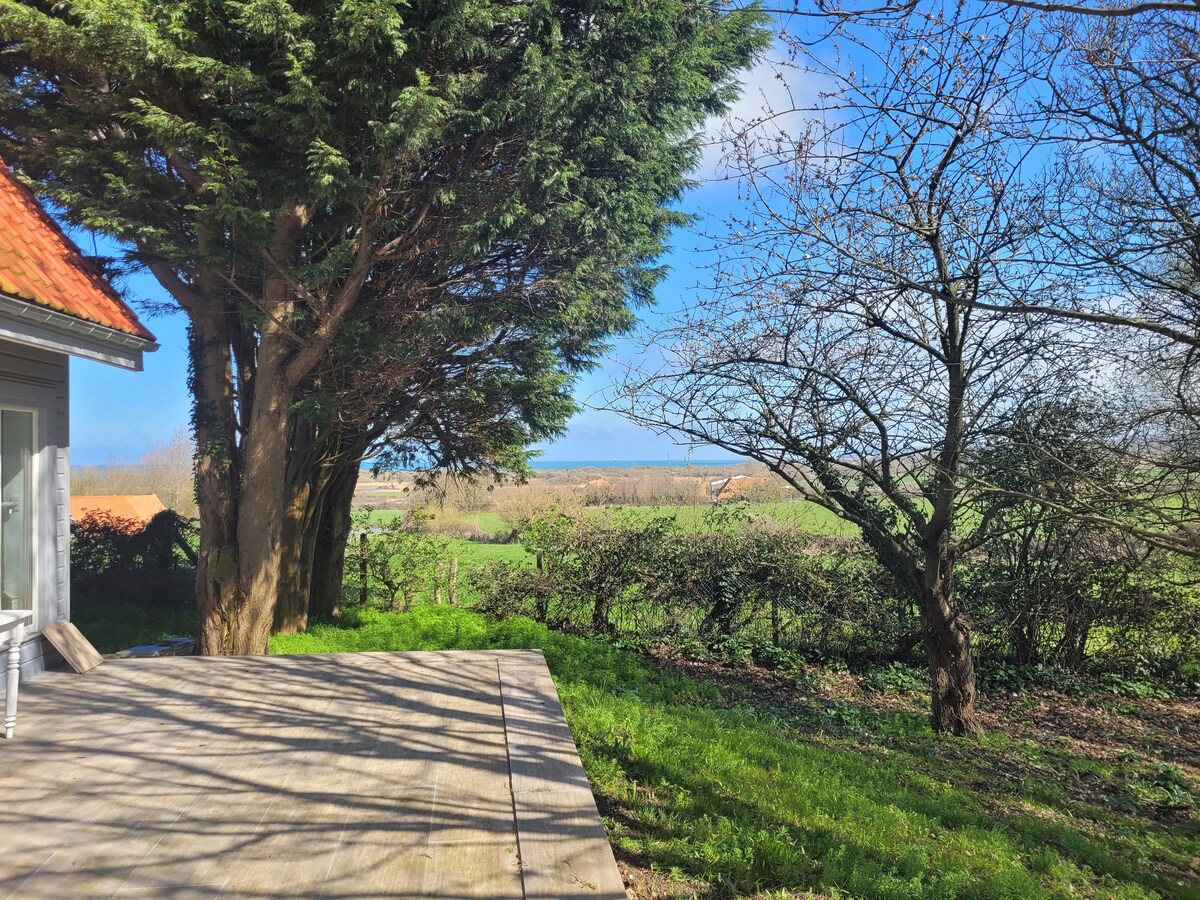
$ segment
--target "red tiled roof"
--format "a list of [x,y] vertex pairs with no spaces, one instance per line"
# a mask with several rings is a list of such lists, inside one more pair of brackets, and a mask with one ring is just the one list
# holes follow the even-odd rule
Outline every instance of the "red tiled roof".
[[166,508],[156,493],[143,495],[101,495],[85,496],[75,495],[70,497],[70,517],[77,521],[91,514],[96,514],[147,523],[157,514]]
[[19,183],[0,159],[0,293],[150,341],[155,338],[108,283],[99,274],[24,186]]

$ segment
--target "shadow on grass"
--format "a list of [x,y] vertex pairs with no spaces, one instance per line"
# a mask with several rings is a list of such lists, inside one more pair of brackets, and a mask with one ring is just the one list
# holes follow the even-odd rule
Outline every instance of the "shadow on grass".
[[650,667],[638,657],[595,641],[558,633],[526,619],[490,623],[475,614],[445,607],[424,607],[405,614],[363,614],[351,626],[316,626],[308,634],[278,642],[277,651],[541,648],[556,679],[575,739],[609,824],[616,853],[628,863],[710,884],[708,896],[731,897],[771,890],[816,889],[868,897],[1028,897],[1066,895],[1200,897],[1200,884],[1186,862],[1197,848],[1196,836],[1181,836],[1114,811],[1110,821],[1068,819],[1080,810],[1055,810],[1062,772],[1024,764],[1016,752],[934,735],[920,716],[876,711],[845,703],[790,709],[732,702],[718,685]]

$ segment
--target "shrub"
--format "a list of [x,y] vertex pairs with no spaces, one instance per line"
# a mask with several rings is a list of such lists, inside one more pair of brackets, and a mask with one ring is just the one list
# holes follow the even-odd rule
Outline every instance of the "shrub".
[[195,570],[195,542],[198,532],[192,522],[166,509],[147,523],[98,512],[89,513],[71,525],[71,590],[73,606],[78,610],[94,604],[121,604],[147,608],[181,609],[192,605]]
[[381,526],[369,527],[371,509],[359,512],[356,530],[359,536],[358,545],[350,550],[352,559],[347,568],[351,574],[351,587],[357,589],[358,605],[374,605],[393,610],[409,609],[418,598],[433,599],[437,596],[440,580],[449,556],[449,541],[443,536],[430,534],[425,531],[427,518],[418,512],[411,511]]
[[195,632],[194,590],[196,530],[192,522],[166,510],[147,523],[103,514],[88,514],[71,525],[71,584],[72,618],[101,652],[112,652],[167,635],[187,635]]
[[[806,662],[865,670],[864,687],[898,693],[926,690],[926,681],[912,666],[921,666],[921,632],[916,612],[860,539],[816,535],[755,518],[736,505],[720,505],[706,514],[705,528],[685,531],[666,518],[559,508],[531,519],[519,539],[540,560],[538,571],[492,564],[473,578],[481,609],[496,618],[519,614],[572,631],[634,636],[710,648],[712,655],[735,665],[747,662],[787,670]],[[1074,694],[1084,689],[1075,672],[1108,671],[1121,679],[1106,686],[1132,696],[1168,679],[1181,690],[1200,688],[1197,627],[1200,608],[1192,588],[1171,582],[1160,569],[1168,560],[1150,557],[1145,573],[1132,567],[1130,559],[1096,545],[1072,549],[1064,538],[1056,567],[1010,569],[1002,541],[990,552],[961,561],[957,571],[978,651],[979,684],[984,690],[1013,692],[1043,685]],[[1035,581],[1018,592],[1012,581],[1027,576]]]
[[506,619],[515,616],[526,616],[540,622],[546,622],[550,618],[551,606],[555,596],[555,583],[541,573],[492,560],[470,573],[468,580],[477,598],[474,606],[475,610],[493,619]]

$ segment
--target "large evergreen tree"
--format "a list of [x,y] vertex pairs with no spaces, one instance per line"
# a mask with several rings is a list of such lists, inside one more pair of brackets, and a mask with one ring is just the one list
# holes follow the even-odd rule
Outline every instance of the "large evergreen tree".
[[755,13],[721,16],[715,7],[685,0],[542,2],[394,0],[0,0],[0,154],[73,223],[111,235],[129,247],[128,263],[151,270],[189,318],[202,544],[197,589],[204,653],[264,653],[288,567],[306,564],[296,551],[322,492],[297,487],[346,460],[392,420],[410,425],[401,440],[448,441],[466,459],[469,434],[508,421],[507,437],[472,457],[477,460],[561,423],[567,410],[562,375],[590,363],[608,335],[630,324],[630,305],[648,297],[658,274],[653,262],[678,214],[671,211],[697,153],[692,133],[730,97],[733,76],[767,41]]

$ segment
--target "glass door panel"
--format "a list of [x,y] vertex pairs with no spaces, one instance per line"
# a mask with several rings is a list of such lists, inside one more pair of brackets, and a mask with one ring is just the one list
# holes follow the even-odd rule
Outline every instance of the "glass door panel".
[[34,453],[34,414],[28,411],[0,409],[0,610],[33,610],[33,551],[34,505],[32,472]]

